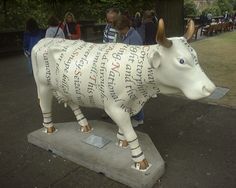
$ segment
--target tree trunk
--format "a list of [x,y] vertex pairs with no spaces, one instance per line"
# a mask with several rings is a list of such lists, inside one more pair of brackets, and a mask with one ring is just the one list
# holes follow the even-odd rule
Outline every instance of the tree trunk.
[[183,35],[184,29],[184,0],[157,0],[157,7],[156,7],[158,18],[163,18],[164,20],[166,32],[167,37],[181,36]]

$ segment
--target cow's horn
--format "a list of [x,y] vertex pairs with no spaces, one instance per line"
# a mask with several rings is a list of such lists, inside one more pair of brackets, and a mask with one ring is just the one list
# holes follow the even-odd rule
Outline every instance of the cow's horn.
[[158,28],[156,38],[156,42],[163,46],[167,48],[170,48],[172,45],[172,41],[167,39],[165,35],[165,30],[164,23],[163,19],[160,19],[158,24]]
[[193,20],[191,18],[188,23],[187,30],[185,34],[184,33],[184,37],[188,40],[190,40],[192,37],[194,33],[195,29],[195,25]]

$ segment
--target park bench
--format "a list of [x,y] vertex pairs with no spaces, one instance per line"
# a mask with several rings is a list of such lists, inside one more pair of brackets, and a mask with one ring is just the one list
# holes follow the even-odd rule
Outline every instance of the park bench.
[[221,33],[222,32],[223,24],[224,23],[218,23],[216,27],[215,33],[219,33],[220,32]]
[[230,31],[234,29],[234,25],[233,22],[225,22],[223,23],[219,23],[208,25],[204,27],[202,27],[200,35],[211,36],[214,34],[216,34],[220,32],[221,34],[221,32],[225,32]]
[[218,24],[211,24],[213,25],[208,25],[202,28],[201,33],[201,35],[210,36],[212,36],[214,32],[215,34],[218,26]]
[[224,32],[229,31],[229,22],[225,22],[227,23],[223,23],[222,29]]

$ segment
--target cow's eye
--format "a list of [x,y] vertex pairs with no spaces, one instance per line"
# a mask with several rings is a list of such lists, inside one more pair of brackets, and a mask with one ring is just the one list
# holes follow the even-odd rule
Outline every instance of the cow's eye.
[[180,64],[184,64],[184,59],[180,59],[179,62]]

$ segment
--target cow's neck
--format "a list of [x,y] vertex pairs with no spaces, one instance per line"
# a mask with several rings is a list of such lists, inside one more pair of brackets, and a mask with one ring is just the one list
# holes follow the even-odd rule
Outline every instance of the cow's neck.
[[[146,98],[145,100],[147,100],[154,95],[161,93],[164,94],[169,94],[178,93],[179,91],[178,89],[165,85],[164,85],[160,82],[158,78],[158,74],[154,68],[152,67],[151,66],[149,61],[148,60],[147,56],[146,55],[146,60],[141,66],[137,61],[137,66],[136,64],[137,69],[133,72],[135,76],[135,82],[137,83],[138,87],[138,93],[142,95],[142,96]],[[147,48],[149,48],[147,52],[149,53],[153,51],[158,51],[161,53],[160,47],[161,48],[163,48],[159,45],[152,45]],[[139,67],[143,70],[141,71],[139,70],[141,69],[137,68]]]
[[[132,86],[128,86],[130,81],[130,85],[135,85],[136,87],[136,91],[135,95],[139,98],[141,97],[145,102],[147,100],[154,95],[159,93],[160,91],[157,84],[157,79],[155,75],[155,68],[151,67],[150,63],[148,59],[148,54],[152,52],[154,50],[158,50],[160,46],[156,45],[151,45],[153,46],[149,46],[143,47],[143,51],[145,51],[145,55],[142,56],[142,52],[138,59],[132,66],[132,76],[130,77],[126,77],[127,88]],[[128,61],[127,64],[129,64]],[[126,71],[127,73],[127,68]]]

